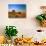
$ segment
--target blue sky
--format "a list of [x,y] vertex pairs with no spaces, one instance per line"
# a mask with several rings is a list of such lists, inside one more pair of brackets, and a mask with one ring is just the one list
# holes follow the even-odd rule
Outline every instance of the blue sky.
[[19,11],[26,11],[26,4],[8,4],[8,9]]

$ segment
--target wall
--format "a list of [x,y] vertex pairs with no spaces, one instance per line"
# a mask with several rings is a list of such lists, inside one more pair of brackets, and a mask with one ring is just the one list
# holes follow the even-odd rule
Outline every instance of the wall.
[[[38,33],[35,31],[38,29],[41,29],[46,30],[46,28],[43,28],[39,26],[35,18],[37,14],[40,14],[41,13],[40,6],[45,5],[46,5],[46,0],[0,0],[0,34],[4,34],[4,29],[6,25],[15,25],[17,27],[18,31],[19,31],[18,36],[21,36],[23,33],[24,36],[28,36],[28,37],[33,35]],[[15,4],[20,3],[25,3],[27,6],[27,17],[22,19],[14,18],[16,19],[9,19],[8,16],[8,4],[11,3],[17,3]],[[39,32],[38,35],[36,36],[39,36]],[[41,33],[40,32],[40,34],[41,34]],[[40,37],[41,37],[41,36],[40,35]]]

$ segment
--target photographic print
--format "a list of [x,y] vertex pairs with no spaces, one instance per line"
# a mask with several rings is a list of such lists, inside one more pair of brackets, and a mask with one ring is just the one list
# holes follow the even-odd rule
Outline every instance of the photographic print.
[[26,4],[8,4],[8,18],[26,18]]

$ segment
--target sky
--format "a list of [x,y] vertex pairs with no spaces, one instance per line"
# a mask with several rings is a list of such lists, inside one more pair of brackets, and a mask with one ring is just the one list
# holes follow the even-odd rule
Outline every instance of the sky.
[[8,4],[8,8],[9,10],[13,10],[25,12],[26,10],[26,4]]

